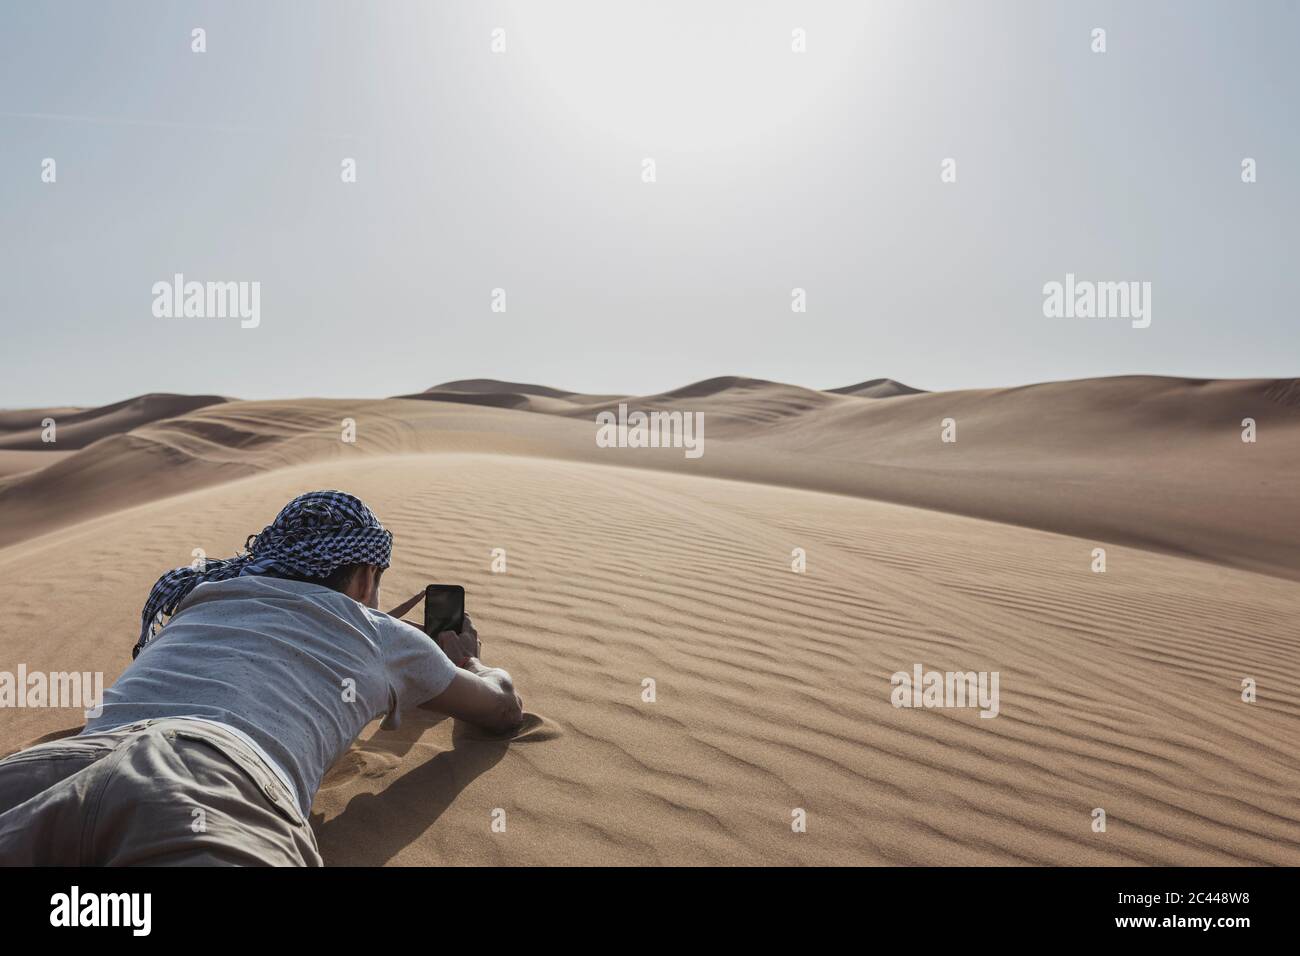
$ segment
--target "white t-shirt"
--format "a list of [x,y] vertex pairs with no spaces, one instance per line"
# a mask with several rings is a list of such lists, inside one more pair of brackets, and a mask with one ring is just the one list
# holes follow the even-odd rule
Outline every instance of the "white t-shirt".
[[252,739],[291,780],[305,816],[326,770],[347,750],[367,723],[385,715],[384,730],[398,727],[401,713],[442,693],[452,682],[457,668],[423,631],[322,585],[265,576],[248,576],[196,586],[166,625],[105,693],[102,715],[88,721],[84,733],[93,733],[152,718],[191,716],[224,723]]

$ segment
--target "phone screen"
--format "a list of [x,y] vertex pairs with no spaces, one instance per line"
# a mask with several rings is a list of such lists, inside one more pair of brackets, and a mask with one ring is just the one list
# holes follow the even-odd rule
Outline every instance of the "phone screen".
[[425,632],[434,637],[444,631],[460,631],[463,625],[464,605],[464,586],[431,584],[426,587],[425,602]]

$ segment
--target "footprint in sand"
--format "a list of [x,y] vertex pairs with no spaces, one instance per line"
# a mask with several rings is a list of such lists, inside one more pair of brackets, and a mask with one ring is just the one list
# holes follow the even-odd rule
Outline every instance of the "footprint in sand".
[[513,743],[523,743],[544,741],[557,738],[562,732],[560,726],[553,721],[536,714],[525,712],[522,724],[514,731],[502,734],[493,733],[458,721],[454,736],[456,740],[505,741]]

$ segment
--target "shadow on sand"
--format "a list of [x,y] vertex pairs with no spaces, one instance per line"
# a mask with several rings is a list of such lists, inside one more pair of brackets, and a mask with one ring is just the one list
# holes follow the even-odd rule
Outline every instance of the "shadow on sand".
[[493,735],[458,721],[453,728],[453,749],[441,752],[396,780],[380,792],[356,794],[338,815],[326,822],[319,813],[312,816],[312,824],[325,865],[380,866],[392,859],[396,854],[417,840],[439,817],[474,779],[501,761],[511,745],[553,739],[560,731],[547,719],[526,713],[523,725],[511,734]]

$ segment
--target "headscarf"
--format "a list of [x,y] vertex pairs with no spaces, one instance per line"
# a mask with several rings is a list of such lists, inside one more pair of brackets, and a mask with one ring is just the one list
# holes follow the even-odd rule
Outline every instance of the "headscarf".
[[141,634],[133,650],[133,658],[151,641],[164,616],[173,614],[183,599],[201,583],[222,581],[246,575],[285,573],[310,578],[325,578],[342,566],[358,563],[388,568],[393,538],[367,506],[356,497],[338,490],[307,492],[288,503],[262,532],[246,539],[245,550],[232,559],[204,561],[200,566],[186,566],[171,570],[157,579],[143,608]]

